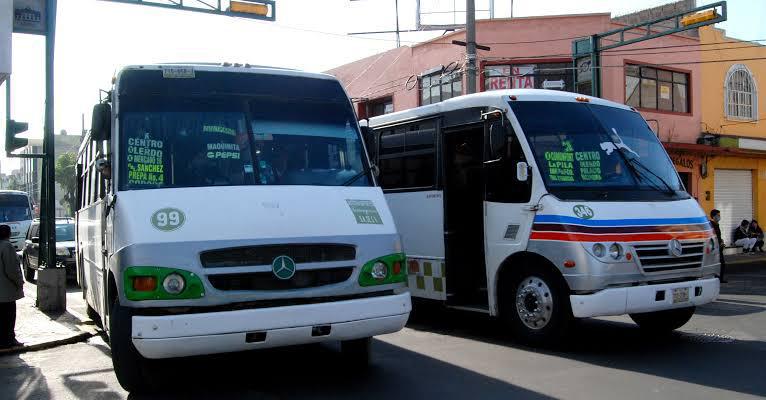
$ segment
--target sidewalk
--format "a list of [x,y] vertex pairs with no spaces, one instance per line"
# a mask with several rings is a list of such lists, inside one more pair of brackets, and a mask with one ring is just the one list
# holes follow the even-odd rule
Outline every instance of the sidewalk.
[[25,297],[17,301],[16,336],[18,341],[22,342],[23,346],[4,350],[0,350],[0,356],[30,351],[34,351],[83,341],[97,334],[97,330],[91,321],[73,313],[67,312],[56,315],[48,315],[35,307],[36,295],[36,285],[25,283],[24,288]]

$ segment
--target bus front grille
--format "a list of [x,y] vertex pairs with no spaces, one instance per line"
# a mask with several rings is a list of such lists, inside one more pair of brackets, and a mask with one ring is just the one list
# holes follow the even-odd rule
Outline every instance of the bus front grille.
[[280,256],[289,256],[296,264],[326,262],[351,261],[356,258],[356,250],[354,246],[342,244],[281,244],[277,245],[264,245],[228,248],[205,251],[200,254],[201,263],[203,267],[208,268],[251,266],[270,265],[274,259]]
[[209,275],[208,279],[213,287],[219,290],[227,291],[242,290],[258,290],[262,291],[298,289],[316,287],[344,282],[351,277],[354,267],[340,267],[336,268],[303,270],[296,271],[292,278],[284,280],[277,278],[272,271],[267,272]]
[[689,243],[682,243],[682,250],[681,255],[677,257],[669,253],[668,244],[634,245],[636,254],[642,268],[645,273],[669,272],[671,271],[698,268],[702,267],[702,262],[704,251],[704,242],[693,242]]

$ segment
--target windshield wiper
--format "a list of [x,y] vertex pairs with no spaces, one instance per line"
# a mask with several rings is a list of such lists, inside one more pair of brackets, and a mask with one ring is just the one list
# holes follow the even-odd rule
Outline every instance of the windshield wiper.
[[367,175],[367,171],[363,170],[343,183],[342,186],[349,186],[363,176]]
[[[636,158],[632,157],[628,157],[623,153],[621,148],[617,151],[624,155],[622,156],[632,168],[637,172],[639,172],[634,168],[637,166],[641,167],[642,169],[658,179],[665,187],[668,190],[662,190],[669,195],[675,195],[676,191],[672,188],[668,182],[657,174],[644,164]],[[660,190],[659,188],[656,189]]]

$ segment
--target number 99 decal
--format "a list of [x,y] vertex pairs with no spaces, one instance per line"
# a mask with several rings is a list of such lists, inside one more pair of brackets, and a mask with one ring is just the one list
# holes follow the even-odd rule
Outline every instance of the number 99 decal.
[[159,230],[168,232],[180,228],[185,222],[185,214],[181,210],[174,208],[163,208],[153,213],[151,220],[152,225]]

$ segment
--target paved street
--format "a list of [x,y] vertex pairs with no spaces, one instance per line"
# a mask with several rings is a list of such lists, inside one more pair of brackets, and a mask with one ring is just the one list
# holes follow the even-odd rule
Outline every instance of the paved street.
[[[572,338],[572,344],[565,350],[540,350],[518,345],[506,336],[498,322],[472,314],[425,309],[400,333],[379,337],[374,344],[374,366],[365,373],[343,369],[336,349],[329,346],[310,346],[167,362],[165,382],[170,393],[156,398],[200,398],[496,398],[641,399],[652,398],[737,399],[766,397],[766,268],[759,265],[737,265],[718,302],[699,309],[697,314],[681,332],[664,339],[646,338],[626,317],[583,321]],[[108,347],[100,336],[85,342],[47,350],[0,357],[0,397],[10,399],[82,398],[94,399],[120,399],[130,397],[120,388],[112,371]],[[69,295],[70,306],[82,307],[76,294]]]

